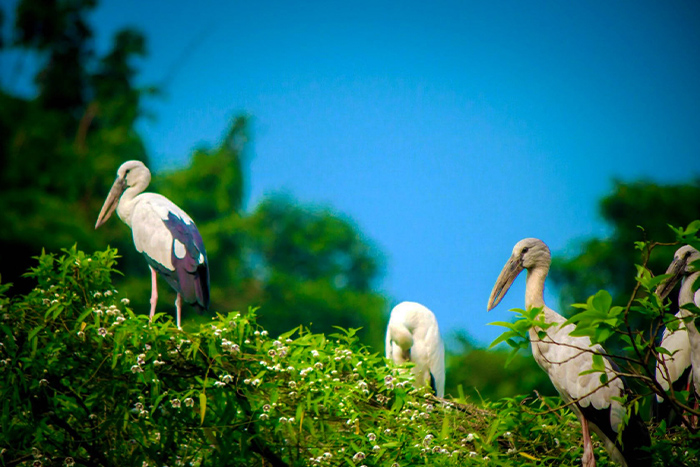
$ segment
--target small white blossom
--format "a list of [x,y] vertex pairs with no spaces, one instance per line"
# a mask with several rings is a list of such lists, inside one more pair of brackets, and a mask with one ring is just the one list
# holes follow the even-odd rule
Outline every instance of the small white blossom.
[[179,399],[175,398],[170,401],[170,402],[173,408],[180,408],[181,406],[181,402]]
[[227,374],[224,375],[220,377],[220,378],[222,382],[226,383],[230,383],[233,381],[233,377],[231,375]]

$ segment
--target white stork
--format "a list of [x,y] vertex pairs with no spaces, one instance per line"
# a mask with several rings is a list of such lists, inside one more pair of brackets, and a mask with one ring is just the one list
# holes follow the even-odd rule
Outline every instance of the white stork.
[[150,317],[154,316],[157,300],[157,272],[161,274],[177,293],[176,303],[178,328],[180,329],[182,301],[202,309],[208,309],[210,299],[209,294],[209,275],[206,254],[201,236],[193,221],[185,212],[164,196],[153,193],[143,193],[151,179],[151,173],[141,161],[128,161],[121,165],[117,172],[117,177],[99,214],[95,227],[100,227],[116,209],[119,218],[131,228],[136,249],[144,255],[151,271],[152,287]]
[[[687,324],[683,320],[695,315],[683,307],[690,304],[700,306],[700,290],[694,291],[694,284],[700,276],[700,271],[692,264],[700,259],[700,252],[691,246],[685,245],[676,251],[672,262],[665,273],[672,275],[658,286],[656,292],[661,299],[665,299],[677,283],[682,280],[678,301],[679,309],[675,316],[680,320],[678,330],[670,332],[667,328],[663,334],[661,346],[674,354],[671,356],[660,354],[656,369],[656,380],[665,390],[669,391],[669,385],[673,385],[674,390],[688,390],[689,373],[691,373],[696,395],[700,395],[700,336],[694,320],[689,320]],[[663,398],[657,395],[657,401],[661,402]]]
[[529,333],[534,359],[547,374],[562,398],[572,409],[581,423],[583,439],[583,450],[582,463],[584,467],[595,467],[595,459],[589,429],[599,436],[613,460],[626,467],[651,466],[651,455],[639,448],[650,445],[650,434],[638,414],[633,414],[622,434],[622,444],[616,441],[625,409],[616,398],[623,397],[628,391],[624,381],[618,377],[613,369],[614,364],[605,358],[605,366],[608,383],[602,386],[599,373],[579,374],[592,368],[592,354],[588,351],[603,352],[603,347],[591,344],[590,337],[576,337],[569,335],[576,327],[572,324],[562,327],[566,319],[545,305],[543,296],[545,281],[551,262],[550,250],[540,239],[528,238],[522,240],[515,245],[511,256],[501,272],[490,295],[487,310],[494,308],[504,297],[514,280],[523,269],[527,270],[525,305],[527,309],[542,308],[544,322],[554,324],[545,330],[545,336],[540,338],[538,334],[542,329],[530,328]]
[[397,305],[392,309],[386,335],[386,358],[391,360],[396,364],[402,364],[408,361],[414,362],[413,372],[417,386],[422,387],[429,384],[439,398],[444,396],[445,378],[444,345],[439,330],[437,321],[431,310],[418,303],[405,301]]

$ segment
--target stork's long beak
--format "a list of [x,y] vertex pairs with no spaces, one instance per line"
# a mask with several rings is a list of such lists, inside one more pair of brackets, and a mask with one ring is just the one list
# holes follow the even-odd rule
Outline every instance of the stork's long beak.
[[118,177],[113,184],[107,197],[102,207],[95,225],[95,229],[99,228],[112,214],[118,206],[119,200],[126,187],[126,182],[124,178]]
[[682,277],[686,269],[687,263],[687,258],[674,258],[673,262],[669,266],[665,274],[670,274],[671,276],[658,285],[655,293],[662,300],[664,300]]
[[523,269],[520,258],[512,256],[508,261],[502,270],[492,290],[487,307],[487,312],[497,306],[506,294],[515,279]]

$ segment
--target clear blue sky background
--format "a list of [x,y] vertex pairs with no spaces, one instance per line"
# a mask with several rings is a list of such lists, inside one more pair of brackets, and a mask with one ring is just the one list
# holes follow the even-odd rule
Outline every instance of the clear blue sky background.
[[[492,285],[517,240],[531,236],[542,238],[555,253],[574,253],[578,241],[607,232],[598,215],[597,200],[611,192],[613,178],[629,181],[643,178],[661,183],[687,182],[700,172],[700,1],[653,1],[491,1],[221,2],[106,0],[92,16],[99,51],[106,51],[116,29],[131,25],[146,34],[150,56],[139,63],[141,84],[164,84],[164,97],[146,103],[156,118],[139,124],[157,172],[186,165],[190,152],[200,144],[217,144],[233,116],[245,112],[254,117],[252,158],[248,172],[249,209],[270,193],[287,193],[304,203],[329,207],[352,220],[387,257],[382,289],[395,302],[417,300],[435,311],[444,334],[463,329],[480,343],[487,343],[502,331],[485,323],[512,318],[508,309],[523,305],[524,277],[519,279],[499,308],[487,314],[486,305]],[[550,290],[545,299],[556,308],[556,294]]]

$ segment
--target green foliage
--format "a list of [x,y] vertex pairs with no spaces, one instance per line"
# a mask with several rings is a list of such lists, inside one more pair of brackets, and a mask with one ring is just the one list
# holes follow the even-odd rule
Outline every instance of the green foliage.
[[530,394],[534,391],[547,396],[554,396],[556,393],[547,375],[541,370],[528,351],[525,355],[514,355],[509,351],[499,347],[488,349],[474,347],[464,335],[458,335],[456,340],[459,347],[455,349],[448,349],[446,356],[446,394],[459,395],[461,390],[468,399],[474,401],[495,400],[522,394]]
[[8,284],[0,287],[0,399],[2,403],[0,453],[1,465],[163,465],[445,465],[546,465],[552,458],[572,466],[581,452],[570,413],[551,408],[552,400],[509,399],[488,405],[486,411],[463,401],[440,400],[412,386],[410,371],[388,367],[384,359],[358,343],[356,330],[338,330],[330,335],[312,334],[300,327],[274,337],[256,323],[256,312],[221,314],[192,333],[181,332],[159,314],[153,322],[132,312],[127,298],[119,299],[110,279],[117,257],[115,249],[88,255],[73,248],[60,255],[43,254],[28,275],[37,285],[28,295],[11,296]]
[[499,336],[490,344],[490,349],[505,341],[513,349],[506,362],[506,366],[514,358],[520,350],[527,348],[530,341],[529,333],[531,329],[537,329],[541,333],[556,323],[545,322],[541,307],[537,308],[531,308],[527,310],[517,309],[510,310],[517,314],[515,322],[494,322],[489,324],[508,328],[509,330],[503,333]]

